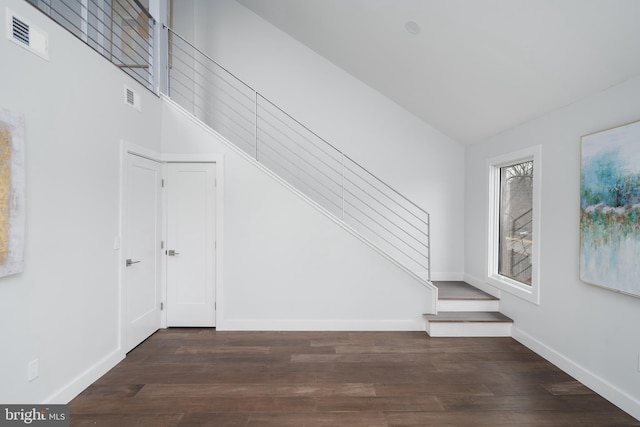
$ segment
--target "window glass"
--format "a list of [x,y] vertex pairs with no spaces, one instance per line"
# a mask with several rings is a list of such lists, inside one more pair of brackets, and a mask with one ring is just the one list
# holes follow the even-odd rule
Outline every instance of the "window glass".
[[498,273],[509,278],[530,286],[532,277],[532,253],[533,235],[532,231],[533,220],[533,161],[527,161],[500,168],[500,190],[498,264]]

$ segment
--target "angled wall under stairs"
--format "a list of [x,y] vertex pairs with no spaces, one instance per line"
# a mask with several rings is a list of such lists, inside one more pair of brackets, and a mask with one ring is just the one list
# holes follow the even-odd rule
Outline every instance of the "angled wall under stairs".
[[418,280],[340,224],[290,186],[227,142],[168,98],[163,98],[162,115],[162,152],[190,154],[203,153],[217,153],[223,156],[224,180],[222,184],[224,193],[223,230],[218,230],[219,240],[218,250],[223,250],[223,283],[218,283],[217,291],[219,316],[218,329],[223,330],[425,330],[421,314],[434,311],[435,293]]

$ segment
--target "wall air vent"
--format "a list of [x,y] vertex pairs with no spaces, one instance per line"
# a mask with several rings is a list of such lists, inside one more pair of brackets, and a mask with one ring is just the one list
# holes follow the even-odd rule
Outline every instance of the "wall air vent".
[[126,104],[139,111],[142,111],[140,95],[132,89],[125,85],[124,88],[124,100]]
[[7,8],[7,21],[8,39],[12,41],[20,46],[45,59],[48,60],[48,35],[39,29],[30,24],[30,23]]
[[18,41],[23,43],[28,46],[30,45],[29,29],[29,25],[16,17],[12,15],[12,34],[14,39]]
[[133,106],[134,104],[135,106],[135,94],[132,90],[128,89],[126,91],[127,103]]

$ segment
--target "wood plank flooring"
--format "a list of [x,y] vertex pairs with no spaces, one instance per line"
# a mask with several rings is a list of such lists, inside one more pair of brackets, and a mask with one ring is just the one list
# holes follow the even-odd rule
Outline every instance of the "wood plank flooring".
[[412,426],[492,426],[640,426],[640,422],[619,409],[511,338],[431,338],[422,332],[218,332],[212,329],[168,329],[159,331],[131,352],[128,357],[70,403],[71,426],[166,427],[226,426],[306,427],[325,426],[371,427]]

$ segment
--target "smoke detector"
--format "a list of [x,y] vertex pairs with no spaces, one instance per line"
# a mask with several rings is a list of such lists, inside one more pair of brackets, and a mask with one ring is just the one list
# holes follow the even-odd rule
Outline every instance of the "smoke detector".
[[416,35],[420,33],[421,32],[421,28],[419,24],[417,22],[413,21],[407,21],[405,24],[405,30],[411,34]]

